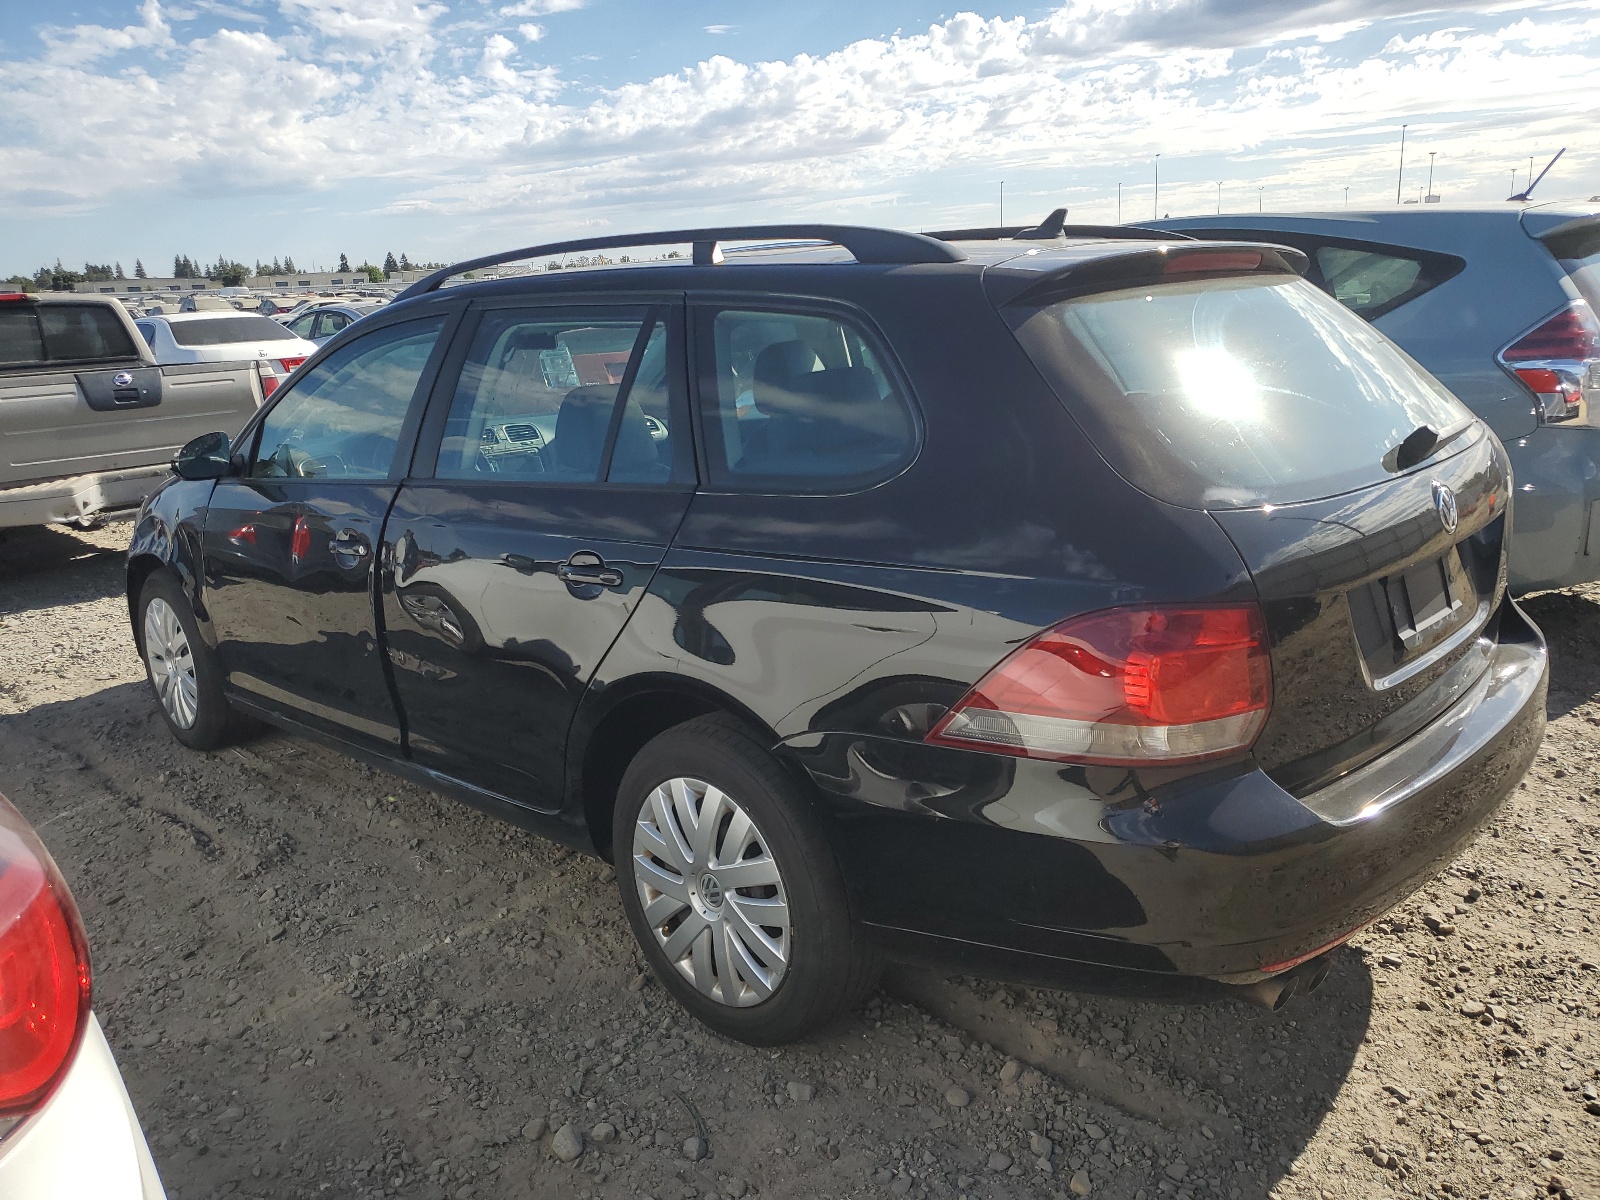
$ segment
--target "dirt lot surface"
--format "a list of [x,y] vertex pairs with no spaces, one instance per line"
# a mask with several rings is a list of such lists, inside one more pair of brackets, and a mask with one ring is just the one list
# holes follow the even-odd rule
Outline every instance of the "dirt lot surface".
[[209,756],[183,750],[161,726],[128,635],[120,556],[127,525],[88,534],[27,530],[0,544],[0,787],[41,830],[82,904],[96,959],[97,1006],[173,1197],[808,1197],[813,1196],[1140,1197],[1600,1196],[1600,946],[1596,907],[1600,870],[1600,592],[1538,596],[1527,604],[1555,651],[1550,733],[1536,770],[1484,837],[1447,873],[1340,953],[1326,986],[1277,1015],[1233,1003],[1187,1007],[1085,997],[900,973],[860,1016],[803,1046],[768,1052],[726,1042],[685,1019],[641,971],[608,869],[307,743],[275,733]]

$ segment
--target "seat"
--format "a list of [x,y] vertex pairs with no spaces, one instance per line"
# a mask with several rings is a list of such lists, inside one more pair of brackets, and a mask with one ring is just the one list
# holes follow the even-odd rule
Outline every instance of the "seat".
[[[650,431],[644,411],[637,401],[630,400],[624,407],[608,475],[609,481],[638,483],[667,481],[671,474],[671,464],[661,458],[662,452]],[[663,441],[660,446],[665,447],[671,444]]]
[[873,470],[901,451],[909,432],[903,411],[896,402],[882,398],[874,371],[863,366],[818,369],[816,353],[800,341],[769,345],[757,356],[753,399],[765,418],[760,443],[751,440],[737,470],[750,474],[847,476]]
[[559,408],[553,437],[545,451],[550,461],[547,473],[557,479],[592,482],[597,479],[601,460],[618,389],[608,385],[583,385],[568,392]]

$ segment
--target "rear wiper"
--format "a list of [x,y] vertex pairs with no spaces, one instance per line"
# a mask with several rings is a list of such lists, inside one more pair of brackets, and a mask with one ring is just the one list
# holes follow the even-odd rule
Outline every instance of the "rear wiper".
[[1424,461],[1440,448],[1472,427],[1472,420],[1459,421],[1440,434],[1427,425],[1420,426],[1384,455],[1383,466],[1391,472],[1405,471]]

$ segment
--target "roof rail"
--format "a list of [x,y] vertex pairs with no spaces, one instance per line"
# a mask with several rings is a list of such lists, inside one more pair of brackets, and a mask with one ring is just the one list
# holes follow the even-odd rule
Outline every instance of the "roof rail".
[[457,263],[424,277],[402,292],[397,300],[432,292],[454,275],[524,259],[558,254],[646,246],[692,243],[694,265],[713,265],[722,261],[719,241],[815,241],[839,245],[851,252],[859,264],[953,263],[965,260],[964,253],[934,238],[910,232],[882,228],[821,224],[789,224],[719,227],[586,238],[527,247]]
[[1057,208],[1036,226],[979,227],[932,232],[925,235],[942,241],[1017,240],[1054,240],[1062,238],[1094,238],[1114,240],[1166,240],[1171,241],[1194,240],[1190,235],[1132,225],[1066,224],[1067,208]]

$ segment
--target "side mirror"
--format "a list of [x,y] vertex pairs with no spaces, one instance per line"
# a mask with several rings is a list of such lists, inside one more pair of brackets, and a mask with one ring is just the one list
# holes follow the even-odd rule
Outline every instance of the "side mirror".
[[185,480],[202,480],[223,478],[233,473],[234,467],[231,456],[231,440],[226,433],[214,432],[197,437],[182,447],[172,461],[172,469],[176,475]]

